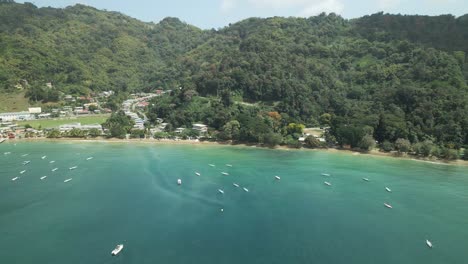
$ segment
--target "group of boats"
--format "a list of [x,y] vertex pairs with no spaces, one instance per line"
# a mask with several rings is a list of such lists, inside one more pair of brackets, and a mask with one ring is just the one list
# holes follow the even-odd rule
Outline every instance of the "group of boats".
[[[433,246],[432,242],[426,239],[426,245],[430,248],[434,247]],[[386,208],[393,209],[393,206],[390,204],[385,202],[384,205]],[[328,186],[331,186],[332,184],[330,182],[326,181],[324,181],[324,184]],[[321,173],[322,176],[325,176],[330,177],[331,175],[327,173]],[[391,193],[392,191],[389,187],[385,187],[385,189],[386,191]],[[362,180],[368,182],[371,181],[367,178],[362,178]]]
[[[182,181],[180,178],[176,180],[178,185],[182,185]],[[225,193],[223,189],[218,189],[218,192],[222,194],[224,194]],[[242,187],[242,188],[245,192],[249,192],[249,189],[245,187]],[[227,176],[230,174],[226,172],[221,172],[221,174]],[[201,173],[197,172],[194,172],[196,176],[201,176]],[[240,187],[240,185],[236,183],[233,183],[233,186],[238,187]],[[280,176],[275,176],[276,181],[281,179]],[[228,167],[232,167],[234,165],[230,164],[224,164]],[[211,164],[207,164],[211,167],[215,167],[217,165]]]
[[[29,160],[25,160],[27,161],[23,161],[22,164],[24,166],[29,164],[32,162]],[[16,181],[21,178],[18,176],[13,178],[12,177],[11,181]],[[73,166],[68,169],[70,170],[74,170],[78,168],[78,166]],[[43,176],[39,178],[41,181],[46,179],[47,177],[48,176]],[[73,179],[71,178],[69,178],[64,180],[65,183],[69,182]],[[21,175],[23,174],[28,170],[23,170],[19,172]],[[48,157],[45,155],[40,158],[43,160],[44,160]],[[54,168],[50,171],[54,172],[58,170],[58,168]],[[8,155],[12,153],[11,152],[5,152],[4,155]],[[30,154],[24,154],[20,156],[23,157],[25,157],[29,155]],[[85,159],[88,160],[94,159],[92,158],[94,157],[89,157]],[[53,160],[48,163],[51,164],[55,163],[55,161]]]

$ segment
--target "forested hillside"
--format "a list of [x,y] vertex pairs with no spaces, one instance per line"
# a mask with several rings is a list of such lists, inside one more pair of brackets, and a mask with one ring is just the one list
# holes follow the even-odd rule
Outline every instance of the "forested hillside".
[[[331,125],[332,134],[340,144],[358,145],[364,135],[371,135],[379,141],[393,142],[400,138],[415,142],[430,140],[451,148],[457,148],[468,143],[468,66],[465,59],[468,45],[468,15],[457,18],[450,16],[429,17],[377,14],[353,20],[346,20],[334,14],[303,18],[251,18],[218,30],[201,30],[173,18],[167,18],[157,24],[141,22],[119,13],[103,11],[81,5],[61,9],[37,8],[31,4],[0,3],[0,88],[14,92],[16,84],[23,84],[29,95],[36,94],[43,100],[56,100],[57,95],[41,87],[46,82],[53,82],[56,91],[78,94],[84,94],[97,90],[111,90],[123,92],[160,88],[167,89],[183,88],[182,94],[150,110],[150,114],[167,119],[175,126],[202,121],[220,129],[245,111],[228,102],[234,100],[261,104],[257,111],[248,110],[251,117],[263,111],[278,112],[282,119],[310,126]],[[198,105],[204,99],[197,99],[197,95],[208,97],[224,96],[225,100],[216,111],[229,113],[221,118],[209,113],[199,113],[200,107],[191,106],[192,97]]]

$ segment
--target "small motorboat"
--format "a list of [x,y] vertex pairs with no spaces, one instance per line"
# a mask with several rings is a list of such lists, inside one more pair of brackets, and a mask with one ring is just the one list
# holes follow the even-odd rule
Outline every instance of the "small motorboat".
[[275,179],[280,180],[281,178],[279,176],[275,176]]
[[249,190],[247,188],[243,187],[243,189],[245,192],[249,192]]
[[224,194],[224,191],[222,189],[218,189],[218,192],[222,194]]
[[55,161],[51,161],[48,163],[52,164],[56,162]]
[[209,166],[214,167],[216,166],[213,164],[208,164]]
[[230,164],[226,164],[227,167],[232,167],[232,165]]
[[25,165],[29,164],[31,161],[25,161],[21,164]]
[[239,184],[235,183],[233,183],[233,186],[238,187],[239,187]]
[[10,180],[15,181],[18,179],[19,179],[19,177],[15,177]]
[[326,181],[323,183],[329,186],[333,185],[329,182]]
[[195,172],[195,175],[200,176],[202,175],[198,172]]
[[22,157],[28,156],[30,154],[23,154]]
[[10,152],[4,152],[4,155],[8,155],[12,153]]
[[89,157],[85,160],[89,160],[93,159],[93,157]]
[[363,180],[368,182],[370,180],[367,178],[362,178]]
[[386,187],[385,188],[387,192],[392,192],[392,190],[390,188]]
[[224,212],[224,208],[221,208],[220,211],[223,212]]
[[180,185],[182,184],[182,180],[181,179],[177,179],[177,184]]
[[430,248],[434,247],[433,246],[432,242],[428,240],[426,240],[426,245]]
[[114,256],[115,256],[121,252],[124,247],[124,245],[122,244],[120,244],[116,246],[114,250],[112,250],[111,255]]
[[64,183],[66,183],[72,180],[72,178],[71,178],[64,180]]
[[331,175],[327,173],[323,173],[320,175],[325,176],[329,176]]
[[40,176],[40,180],[43,180],[48,177],[46,176],[42,176],[41,178]]
[[58,169],[59,168],[55,168],[50,171],[54,172],[58,170]]
[[44,159],[48,156],[42,156],[41,159]]
[[19,172],[21,173],[19,174],[23,174],[27,171],[25,170]]
[[390,204],[384,203],[385,207],[392,209],[393,208]]
[[77,166],[72,166],[74,167],[70,167],[69,170],[73,170],[77,168]]
[[226,175],[226,176],[230,174],[226,172],[221,172],[221,174]]

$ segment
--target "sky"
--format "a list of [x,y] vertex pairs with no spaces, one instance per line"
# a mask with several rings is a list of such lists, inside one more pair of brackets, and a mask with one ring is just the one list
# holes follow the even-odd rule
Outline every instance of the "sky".
[[[249,17],[262,17],[283,16],[308,17],[324,12],[329,13],[333,12],[347,18],[354,18],[375,13],[382,11],[386,13],[399,14],[410,14],[431,15],[450,14],[458,16],[468,13],[468,0],[187,0],[169,0],[163,1],[157,0],[28,0],[39,7],[65,7],[79,3],[110,11],[117,11],[146,22],[158,22],[167,16],[176,17],[188,23],[204,29],[220,28]],[[16,2],[26,2],[17,0]]]

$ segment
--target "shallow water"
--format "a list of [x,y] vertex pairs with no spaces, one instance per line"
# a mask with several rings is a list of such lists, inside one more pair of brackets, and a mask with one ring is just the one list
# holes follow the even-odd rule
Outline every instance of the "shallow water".
[[[468,258],[468,171],[466,167],[441,165],[397,159],[315,151],[287,151],[243,147],[129,144],[105,143],[20,142],[16,146],[6,142],[0,146],[0,263],[239,263],[465,263]],[[119,256],[111,257],[110,252],[120,242],[126,246]],[[433,242],[435,248],[429,249],[425,243],[426,238]],[[393,209],[384,208],[383,202],[391,204]],[[387,186],[392,189],[391,193],[384,190]],[[21,165],[26,160],[32,161],[27,165]],[[281,180],[275,180],[274,175],[280,176]],[[225,194],[218,193],[218,189],[223,189]],[[180,177],[182,186],[176,185]],[[220,173],[228,171],[229,177]],[[324,181],[330,182],[332,186],[325,185]],[[20,176],[15,182],[10,179]],[[368,183],[361,178],[370,178]]]

